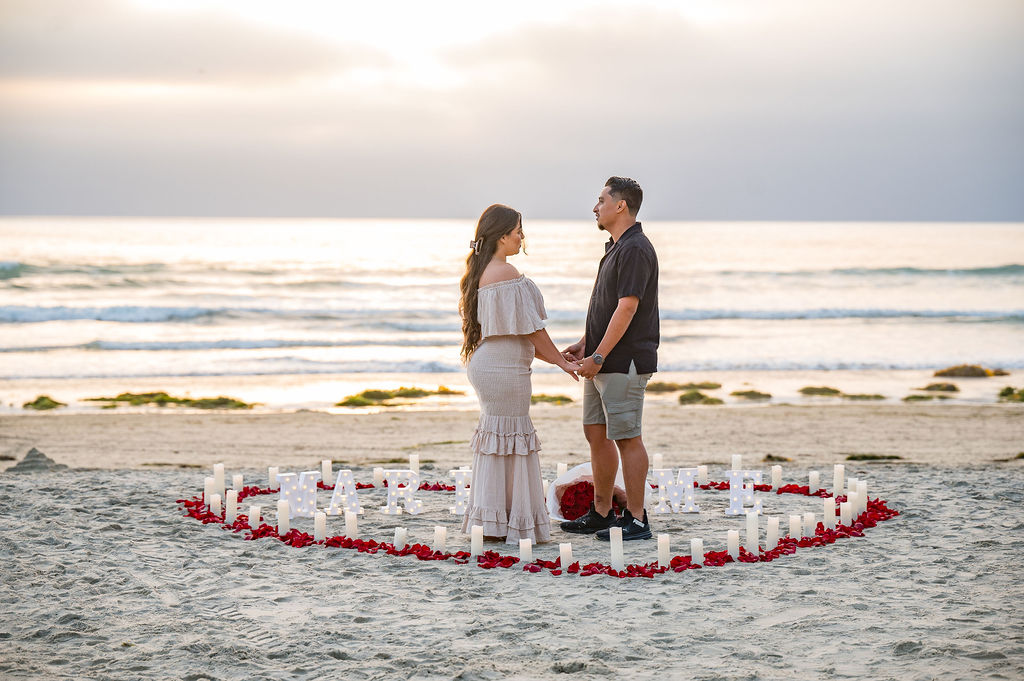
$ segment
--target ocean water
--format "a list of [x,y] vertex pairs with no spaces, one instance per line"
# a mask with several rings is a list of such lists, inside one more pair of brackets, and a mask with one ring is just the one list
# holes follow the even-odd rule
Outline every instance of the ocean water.
[[[0,218],[0,381],[104,380],[113,386],[162,377],[266,377],[314,377],[320,375],[452,374],[461,372],[458,285],[474,226],[473,220],[388,220],[68,218]],[[661,372],[893,370],[925,370],[967,362],[1012,369],[1024,368],[1024,224],[685,223],[654,221],[644,225],[660,257],[662,334],[659,363]],[[550,332],[559,347],[577,340],[582,332],[590,290],[607,237],[590,221],[534,221],[526,218],[527,253],[510,260],[539,285],[546,298]]]

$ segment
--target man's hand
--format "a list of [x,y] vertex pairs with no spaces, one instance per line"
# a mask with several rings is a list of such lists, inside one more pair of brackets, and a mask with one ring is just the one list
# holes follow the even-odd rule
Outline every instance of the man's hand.
[[573,362],[579,362],[583,360],[584,346],[584,341],[582,340],[569,346],[562,351],[562,356],[567,360]]
[[600,371],[601,367],[594,362],[592,356],[591,356],[584,359],[581,367],[578,372],[579,375],[586,379],[592,379]]

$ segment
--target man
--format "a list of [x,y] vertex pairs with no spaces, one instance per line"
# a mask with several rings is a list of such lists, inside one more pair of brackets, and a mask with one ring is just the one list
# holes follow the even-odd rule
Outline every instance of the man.
[[[643,196],[639,183],[629,178],[613,177],[607,181],[593,210],[599,229],[610,233],[589,304],[584,338],[562,351],[567,359],[583,362],[579,375],[587,379],[584,389],[584,433],[590,446],[596,499],[586,516],[560,524],[563,531],[582,534],[596,533],[598,539],[608,540],[610,526],[621,525],[624,540],[650,539],[652,535],[644,505],[648,458],[640,433],[646,383],[657,369],[657,350],[660,338],[658,298],[658,263],[655,251],[636,218]],[[612,508],[613,489],[620,456],[628,503],[619,519]]]

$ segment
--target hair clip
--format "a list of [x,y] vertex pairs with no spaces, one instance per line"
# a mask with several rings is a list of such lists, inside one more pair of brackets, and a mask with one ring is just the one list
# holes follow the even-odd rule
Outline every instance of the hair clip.
[[478,239],[479,240],[474,240],[469,243],[469,247],[473,250],[476,255],[480,253],[481,244],[482,240]]

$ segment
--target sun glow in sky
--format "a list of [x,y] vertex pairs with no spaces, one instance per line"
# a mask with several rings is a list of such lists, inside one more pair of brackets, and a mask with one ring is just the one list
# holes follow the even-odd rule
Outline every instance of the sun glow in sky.
[[711,219],[1024,219],[1024,202],[1017,188],[1024,173],[1024,93],[1024,4],[1014,0],[823,3],[812,0],[642,1],[626,5],[587,1],[345,3],[307,0],[7,0],[0,10],[0,208],[7,213],[410,216],[455,217],[478,214],[479,206],[501,199],[542,217],[578,217],[608,174],[632,174],[646,187],[648,217]]

